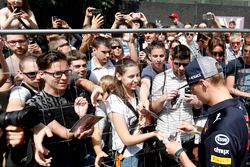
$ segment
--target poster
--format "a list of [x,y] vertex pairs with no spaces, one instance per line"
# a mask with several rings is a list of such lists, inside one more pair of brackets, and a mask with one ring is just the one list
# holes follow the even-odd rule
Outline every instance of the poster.
[[231,21],[235,21],[236,25],[236,28],[239,29],[244,29],[244,22],[245,18],[244,17],[232,16],[216,16],[216,18],[219,22],[220,24],[227,27],[228,29],[229,25],[230,20]]

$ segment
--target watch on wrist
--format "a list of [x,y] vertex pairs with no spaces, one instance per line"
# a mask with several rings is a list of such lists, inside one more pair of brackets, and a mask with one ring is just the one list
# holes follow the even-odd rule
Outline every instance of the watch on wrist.
[[181,154],[181,153],[185,151],[183,148],[180,148],[179,151],[178,149],[174,155],[174,159],[178,162],[179,162],[179,158]]

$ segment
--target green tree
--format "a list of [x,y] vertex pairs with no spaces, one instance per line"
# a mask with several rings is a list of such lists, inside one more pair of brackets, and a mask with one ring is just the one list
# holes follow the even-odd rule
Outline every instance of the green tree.
[[[114,14],[119,7],[119,4],[121,4],[121,0],[39,0],[33,1],[35,0],[29,0],[29,1],[31,8],[35,15],[40,28],[47,28],[51,27],[51,16],[56,15],[61,17],[66,20],[71,27],[76,28],[81,28],[84,17],[84,15],[86,7],[91,6],[98,8],[103,10],[103,14],[107,17],[112,18]],[[107,25],[113,24],[109,22],[113,19],[110,19],[109,19],[107,23]]]

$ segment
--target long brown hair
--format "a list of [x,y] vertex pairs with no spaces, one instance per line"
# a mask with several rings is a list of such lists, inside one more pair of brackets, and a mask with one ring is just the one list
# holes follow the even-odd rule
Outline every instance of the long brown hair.
[[124,102],[125,103],[127,103],[129,98],[126,93],[123,86],[122,81],[121,81],[117,79],[117,74],[120,74],[121,76],[125,73],[127,68],[130,67],[136,67],[134,66],[138,67],[137,63],[130,59],[121,59],[123,60],[119,60],[116,65],[115,74],[115,80],[114,78],[115,82],[116,88],[114,92],[115,94],[121,98]]
[[[28,0],[21,0],[23,1],[22,4],[21,9],[27,13],[29,13],[30,9],[30,4],[29,6]],[[9,4],[8,0],[7,1],[7,7],[12,13],[13,11],[13,10],[10,3]]]

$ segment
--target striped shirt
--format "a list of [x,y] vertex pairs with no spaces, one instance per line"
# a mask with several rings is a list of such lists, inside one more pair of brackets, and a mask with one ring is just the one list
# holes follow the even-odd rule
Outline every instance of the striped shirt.
[[[175,106],[174,104],[173,106],[170,101],[166,101],[165,105],[162,109],[159,114],[160,118],[164,121],[157,120],[157,124],[156,129],[164,134],[174,132],[178,131],[177,130],[177,125],[182,121],[190,122],[193,123],[193,119],[192,106],[184,101],[185,88],[179,90],[179,95],[181,95],[177,98]],[[163,95],[163,91],[166,95],[167,92],[172,90],[176,90],[180,87],[186,85],[187,83],[185,78],[181,79],[177,78],[174,73],[172,69],[169,69],[164,72],[161,73],[156,76],[153,82],[152,91],[152,100],[155,101]],[[181,137],[182,141],[186,141],[194,137],[193,136],[193,135],[182,134]],[[165,79],[165,83],[164,82]]]

